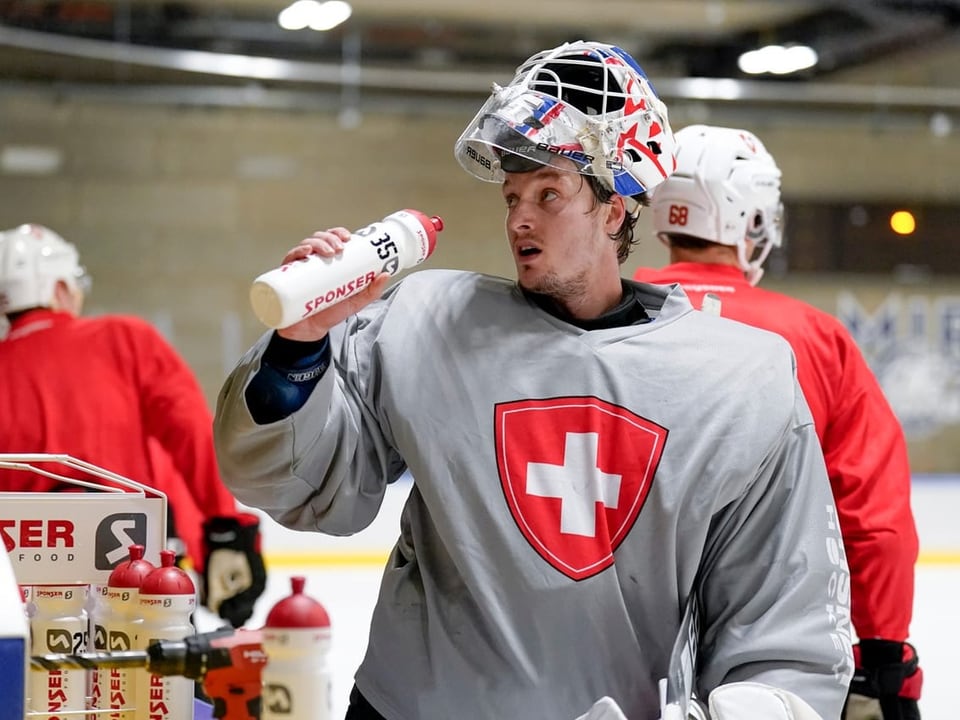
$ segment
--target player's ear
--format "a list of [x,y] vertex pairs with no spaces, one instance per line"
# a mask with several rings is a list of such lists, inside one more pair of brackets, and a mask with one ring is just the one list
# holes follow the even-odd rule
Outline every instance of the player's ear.
[[64,280],[58,280],[55,285],[53,294],[52,305],[54,309],[68,312],[74,315],[79,315],[82,305],[83,297],[82,292],[78,289],[72,289]]
[[614,235],[620,230],[627,213],[625,199],[622,195],[617,194],[613,194],[609,202],[604,204],[604,208],[606,212],[605,225],[605,230],[608,235]]

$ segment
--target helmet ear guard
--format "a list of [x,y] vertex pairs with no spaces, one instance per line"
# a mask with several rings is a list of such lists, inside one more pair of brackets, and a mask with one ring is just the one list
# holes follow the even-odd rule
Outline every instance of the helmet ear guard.
[[491,95],[457,140],[453,153],[464,170],[484,181],[503,182],[505,172],[523,172],[545,166],[597,177],[611,190],[627,197],[643,194],[663,181],[675,167],[674,138],[668,122],[667,110],[637,63],[619,47],[590,42],[574,42],[536,54],[519,66],[512,81],[505,87],[494,85]]
[[685,235],[737,248],[739,265],[753,285],[758,282],[763,272],[762,265],[773,248],[782,245],[784,223],[780,189],[781,171],[758,137],[746,130],[700,125],[692,125],[677,132],[678,153],[676,171],[653,193],[652,202],[654,231],[666,243],[671,235]]
[[38,224],[23,224],[15,228],[0,233],[0,314],[8,314],[35,307],[51,307],[54,301],[55,287],[61,280],[73,291],[80,290],[85,292],[89,290],[89,277],[79,262],[79,254],[75,246],[50,229]]

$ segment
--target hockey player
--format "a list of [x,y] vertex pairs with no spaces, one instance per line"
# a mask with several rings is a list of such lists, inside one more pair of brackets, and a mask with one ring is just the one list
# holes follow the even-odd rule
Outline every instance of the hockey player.
[[[665,108],[636,62],[618,47],[581,41],[539,53],[523,64],[508,87],[498,87],[457,141],[454,154],[468,173],[500,184],[517,281],[460,271],[421,270],[385,290],[390,277],[382,273],[366,291],[288,328],[264,334],[227,378],[216,404],[215,439],[225,481],[241,501],[263,509],[285,526],[340,535],[359,532],[377,516],[387,485],[409,469],[415,481],[402,513],[400,534],[384,572],[364,660],[356,675],[347,720],[522,718],[548,720],[586,716],[653,720],[660,710],[658,680],[665,677],[687,599],[697,598],[701,620],[697,696],[709,702],[713,719],[838,717],[852,670],[842,553],[834,506],[811,419],[795,379],[789,345],[774,334],[695,312],[681,291],[622,280],[619,268],[630,252],[638,202],[673,169],[673,139]],[[351,237],[342,226],[308,237],[285,254],[284,263],[316,254],[332,258]]]
[[718,300],[721,315],[778,333],[789,341],[797,358],[798,377],[813,416],[835,496],[851,577],[852,622],[860,643],[854,648],[857,666],[845,715],[846,720],[917,720],[922,676],[913,647],[906,641],[912,614],[918,541],[910,505],[910,471],[905,439],[900,425],[852,337],[836,318],[799,300],[754,286],[762,275],[764,260],[782,238],[781,172],[761,141],[748,130],[697,125],[678,131],[678,170],[652,194],[653,228],[670,249],[670,264],[659,270],[639,268],[634,279],[654,283],[680,283],[697,308],[707,293],[712,294],[703,308]]
[[[236,501],[221,481],[212,442],[211,414],[196,379],[184,361],[153,327],[138,318],[125,316],[79,317],[89,282],[75,246],[50,229],[33,223],[0,233],[0,313],[10,323],[6,336],[0,343],[0,377],[6,378],[0,398],[0,451],[10,453],[43,453],[66,454],[156,488],[167,495],[175,533],[186,544],[186,551],[202,581],[203,601],[212,610],[238,627],[251,616],[255,601],[265,588],[265,571],[260,553],[259,520],[255,514],[238,511]],[[77,489],[36,474],[9,470],[0,472],[0,491],[45,491]]]

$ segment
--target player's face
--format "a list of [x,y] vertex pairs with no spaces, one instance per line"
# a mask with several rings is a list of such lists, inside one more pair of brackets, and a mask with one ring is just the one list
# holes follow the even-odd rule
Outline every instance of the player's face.
[[610,237],[618,228],[623,218],[623,202],[618,196],[612,204],[598,204],[586,180],[577,173],[545,166],[536,170],[523,173],[508,173],[501,189],[507,206],[506,231],[517,270],[519,284],[527,290],[550,295],[576,317],[594,317],[615,305],[622,297],[616,244]]

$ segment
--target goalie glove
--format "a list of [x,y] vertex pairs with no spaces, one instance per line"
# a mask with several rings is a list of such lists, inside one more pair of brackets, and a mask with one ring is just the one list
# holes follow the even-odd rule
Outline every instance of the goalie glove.
[[709,695],[709,717],[713,720],[823,720],[820,715],[798,696],[786,690],[755,682],[735,682],[716,687]]
[[235,516],[216,516],[203,522],[204,558],[201,587],[201,603],[236,628],[241,627],[252,615],[255,603],[266,588],[266,572],[260,549],[259,518],[251,513],[241,513]]
[[879,639],[860,641],[854,648],[855,671],[843,715],[844,720],[920,720],[918,701],[922,685],[922,673],[915,650],[911,644]]
[[627,720],[618,704],[610,697],[604,696],[594,703],[586,714],[578,716],[575,720]]

